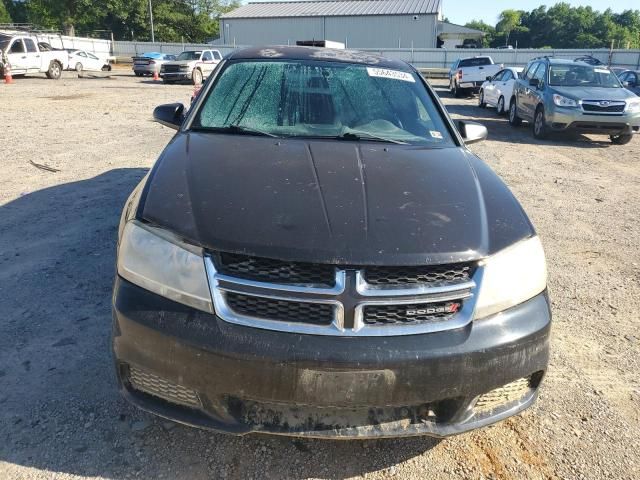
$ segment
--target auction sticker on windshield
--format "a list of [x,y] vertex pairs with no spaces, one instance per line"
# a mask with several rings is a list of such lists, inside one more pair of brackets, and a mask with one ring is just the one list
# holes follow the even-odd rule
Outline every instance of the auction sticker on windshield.
[[388,69],[367,67],[367,71],[369,76],[374,77],[386,78],[391,79],[400,80],[408,82],[415,83],[415,79],[410,73]]

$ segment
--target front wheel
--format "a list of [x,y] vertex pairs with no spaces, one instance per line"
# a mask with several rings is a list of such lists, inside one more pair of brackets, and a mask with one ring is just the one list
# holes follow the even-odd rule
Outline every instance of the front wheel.
[[487,104],[484,97],[484,91],[482,90],[480,90],[479,95],[478,104],[480,108],[486,108]]
[[623,134],[621,135],[615,135],[610,136],[611,142],[616,145],[625,145],[632,141],[633,135],[634,134]]
[[516,100],[512,99],[510,104],[509,113],[509,122],[511,126],[517,127],[521,125],[522,123],[522,119],[518,116],[517,111],[517,107]]
[[60,64],[56,61],[52,61],[46,74],[48,78],[56,80],[60,79],[62,72],[62,68]]
[[196,68],[193,72],[192,77],[193,85],[198,85],[202,84],[203,74],[202,76],[202,71]]
[[83,65],[81,63],[77,63],[75,67],[75,69],[77,73],[81,73],[83,69]]
[[497,106],[497,114],[500,115],[504,115],[505,111],[505,101],[503,96],[501,96],[498,101]]
[[543,107],[538,107],[535,114],[533,129],[534,138],[542,140],[548,136],[548,133],[544,111]]

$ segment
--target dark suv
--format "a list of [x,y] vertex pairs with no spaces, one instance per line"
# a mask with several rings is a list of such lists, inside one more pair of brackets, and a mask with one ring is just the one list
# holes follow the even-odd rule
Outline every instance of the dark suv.
[[487,137],[485,127],[470,122],[454,124],[435,93],[414,68],[403,62],[355,51],[300,47],[264,47],[236,51],[221,62],[185,116],[182,104],[158,106],[154,118],[178,131],[147,176],[125,204],[119,231],[116,279],[113,298],[113,350],[122,393],[130,401],[148,411],[187,424],[238,434],[257,432],[328,438],[343,438],[454,434],[493,423],[522,411],[534,402],[548,362],[550,319],[545,260],[542,246],[525,212],[499,177],[464,145]]
[[606,67],[594,65],[579,61],[542,57],[529,63],[521,79],[516,82],[513,96],[510,101],[509,120],[512,126],[519,126],[523,119],[532,122],[534,137],[541,139],[547,137],[550,133],[569,131],[587,134],[602,134],[609,135],[613,143],[621,145],[631,142],[634,134],[640,133],[640,99],[630,91],[626,90],[616,75]]

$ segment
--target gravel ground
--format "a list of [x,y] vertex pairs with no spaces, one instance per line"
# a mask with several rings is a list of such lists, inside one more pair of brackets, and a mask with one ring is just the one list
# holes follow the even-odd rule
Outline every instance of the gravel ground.
[[[110,352],[110,294],[113,277],[116,227],[123,202],[171,137],[172,131],[149,121],[154,105],[176,101],[188,102],[191,86],[167,86],[120,73],[109,79],[79,79],[69,75],[56,82],[41,78],[15,79],[14,85],[0,85],[2,166],[0,176],[0,479],[83,478],[372,478],[531,478],[637,478],[640,474],[640,338],[637,313],[640,309],[640,222],[640,137],[622,148],[584,137],[535,142],[528,127],[513,129],[492,111],[477,108],[473,99],[453,99],[444,90],[440,91],[454,117],[478,119],[489,127],[490,140],[472,147],[513,189],[537,227],[547,251],[555,319],[551,366],[539,401],[530,411],[490,428],[441,441],[428,438],[375,441],[334,442],[258,436],[239,438],[188,428],[147,415],[126,404],[117,393]],[[43,170],[31,161],[60,171]]]

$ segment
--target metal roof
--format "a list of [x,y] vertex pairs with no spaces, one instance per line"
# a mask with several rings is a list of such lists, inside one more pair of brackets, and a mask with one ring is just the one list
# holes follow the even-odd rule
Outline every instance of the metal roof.
[[467,27],[447,22],[439,22],[438,29],[439,33],[454,34],[472,34],[485,36],[485,32]]
[[249,3],[221,16],[222,19],[241,18],[267,18],[290,17],[345,16],[380,15],[413,15],[420,14],[425,15],[436,14],[440,13],[441,0],[326,0],[322,1],[290,1]]

